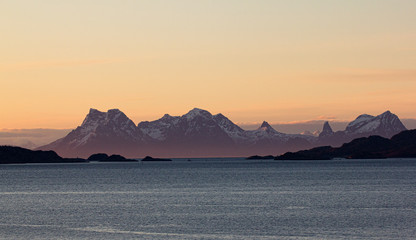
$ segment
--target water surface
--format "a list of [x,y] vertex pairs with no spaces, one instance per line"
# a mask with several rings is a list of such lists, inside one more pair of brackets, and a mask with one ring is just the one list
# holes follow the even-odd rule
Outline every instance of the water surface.
[[187,161],[132,163],[49,164],[0,165],[0,239],[80,239],[84,238],[97,239],[300,239],[414,239],[416,232],[416,159],[313,161],[261,161],[210,159],[205,161],[200,159],[196,161]]

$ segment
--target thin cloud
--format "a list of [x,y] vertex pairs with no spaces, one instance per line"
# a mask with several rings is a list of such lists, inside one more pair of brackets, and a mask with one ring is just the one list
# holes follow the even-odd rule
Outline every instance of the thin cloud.
[[121,62],[121,60],[119,59],[87,59],[87,60],[55,61],[40,61],[26,62],[22,62],[7,64],[0,65],[0,71],[14,71],[19,70],[38,69],[58,67],[66,67],[81,66],[101,64],[105,64],[117,62]]
[[416,81],[416,69],[376,69],[354,68],[343,68],[335,70],[335,72],[324,74],[319,74],[314,77],[318,77],[322,78],[322,81],[326,81],[330,80],[332,81],[336,80],[353,81],[410,81]]
[[335,116],[329,116],[321,115],[323,116],[318,116],[318,119],[321,120],[334,120],[338,118]]

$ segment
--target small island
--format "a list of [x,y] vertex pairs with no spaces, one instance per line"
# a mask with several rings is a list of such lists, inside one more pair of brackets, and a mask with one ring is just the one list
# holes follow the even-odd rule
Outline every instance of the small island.
[[151,156],[147,156],[140,161],[172,161],[172,159],[157,158],[149,157]]
[[267,160],[274,159],[275,157],[271,155],[262,156],[256,155],[251,156],[246,158],[248,160]]
[[99,153],[91,155],[88,159],[88,161],[108,162],[137,162],[137,160],[132,159],[128,159],[120,155],[114,154],[110,156],[104,153]]

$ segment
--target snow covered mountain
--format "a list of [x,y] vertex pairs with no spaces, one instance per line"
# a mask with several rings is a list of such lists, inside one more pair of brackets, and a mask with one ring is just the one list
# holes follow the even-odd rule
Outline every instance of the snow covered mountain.
[[356,118],[353,122],[349,123],[345,130],[346,134],[351,136],[358,137],[362,135],[367,135],[369,134],[374,135],[378,135],[386,138],[390,138],[394,135],[402,131],[407,130],[400,120],[396,115],[391,113],[389,110],[377,116],[373,116],[364,114]]
[[301,139],[303,146],[314,137],[297,134],[286,134],[278,132],[265,121],[257,130],[247,131],[242,129],[222,114],[213,115],[206,110],[195,108],[181,116],[171,116],[167,114],[157,120],[140,122],[137,126],[123,113],[116,109],[101,112],[95,109],[91,109],[82,124],[63,138],[39,148],[43,150],[54,150],[63,156],[74,157],[87,157],[92,154],[99,152],[110,154],[119,154],[130,157],[141,157],[147,155],[172,157],[177,156],[189,157],[202,156],[243,156],[251,154],[276,154],[285,150],[290,145],[291,150]]
[[231,121],[226,117],[220,113],[220,114],[215,115],[214,114],[213,119],[224,132],[236,143],[243,143],[247,141],[247,132]]
[[55,151],[62,156],[77,157],[86,157],[93,153],[104,152],[111,154],[125,152],[129,147],[137,145],[143,138],[143,137],[135,125],[124,113],[117,109],[112,109],[105,112],[101,112],[95,109],[90,109],[88,114],[82,123],[82,124],[72,131],[65,137],[39,148],[41,150],[46,149]]
[[168,156],[195,156],[215,154],[222,154],[229,147],[233,147],[234,143],[232,139],[217,123],[212,115],[207,111],[196,108],[181,116],[171,116],[166,114],[160,119],[149,122],[148,121],[139,123],[137,127],[140,132],[145,136],[145,140],[143,144],[148,151],[147,155]]
[[193,143],[196,141],[232,141],[217,123],[209,112],[204,110],[195,108],[183,116],[178,117],[173,117],[167,114],[164,115],[161,119],[150,122],[142,122],[138,124],[138,130],[155,142],[186,142]]
[[95,109],[91,109],[82,124],[63,138],[39,148],[41,150],[53,150],[62,156],[69,157],[86,157],[95,153],[119,154],[129,157],[142,157],[148,155],[160,157],[237,156],[276,154],[303,149],[321,144],[336,144],[346,142],[352,138],[369,135],[379,135],[388,137],[405,129],[396,115],[387,112],[375,117],[368,115],[362,115],[348,125],[345,131],[333,132],[329,123],[325,123],[323,131],[318,138],[312,135],[292,134],[281,133],[264,121],[258,129],[249,131],[242,129],[222,114],[213,115],[206,110],[195,108],[181,116],[171,116],[166,114],[158,120],[140,122],[137,126],[123,113],[117,109],[112,109],[105,112],[101,112]]
[[292,139],[300,138],[305,139],[311,139],[310,136],[294,135],[281,133],[272,128],[266,121],[256,130],[250,131],[246,131],[235,124],[222,114],[213,115],[205,110],[194,108],[186,114],[182,116],[174,117],[167,115],[158,120],[150,122],[142,122],[138,124],[138,129],[150,140],[146,144],[146,148],[153,152],[161,153],[168,155],[181,155],[198,156],[202,155],[207,156],[233,156],[246,155],[254,152],[260,154],[264,154],[272,152],[278,152],[280,148],[285,148],[285,143]]
[[325,123],[323,129],[322,133],[320,134],[318,144],[325,145],[338,146],[346,142],[348,142],[356,138],[367,137],[372,135],[376,135],[381,136],[386,138],[390,138],[394,135],[399,133],[405,130],[407,130],[398,117],[394,114],[389,111],[387,111],[377,116],[372,116],[367,114],[363,114],[359,116],[353,121],[349,123],[344,131],[333,132],[328,122]]

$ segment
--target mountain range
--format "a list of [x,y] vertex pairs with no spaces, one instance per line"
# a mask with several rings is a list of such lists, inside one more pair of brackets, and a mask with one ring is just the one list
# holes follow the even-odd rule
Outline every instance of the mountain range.
[[380,136],[386,138],[390,138],[394,135],[402,131],[407,130],[400,120],[396,115],[391,113],[389,110],[377,116],[372,116],[367,114],[363,114],[359,116],[353,121],[349,123],[344,131],[340,131],[334,132],[328,122],[324,123],[323,129],[318,138],[318,145],[340,146],[344,143],[349,142],[354,139],[363,137],[367,137],[373,135]]
[[141,122],[136,126],[124,113],[117,109],[111,109],[106,112],[102,112],[92,108],[80,126],[73,130],[66,136],[51,143],[38,148],[40,150],[52,150],[65,157],[87,157],[94,153],[119,154],[124,156],[138,158],[148,155],[162,157],[199,157],[260,155],[279,154],[289,151],[295,151],[323,145],[329,145],[336,146],[358,137],[364,137],[372,135],[377,135],[388,138],[406,129],[397,116],[388,111],[377,116],[361,115],[347,126],[345,130],[334,132],[328,122],[324,124],[323,129],[318,138],[312,134],[287,134],[277,131],[266,122],[263,122],[257,130],[245,130],[235,124],[225,116],[221,114],[212,115],[209,111],[195,108],[181,116],[172,116],[166,114],[158,120]]

